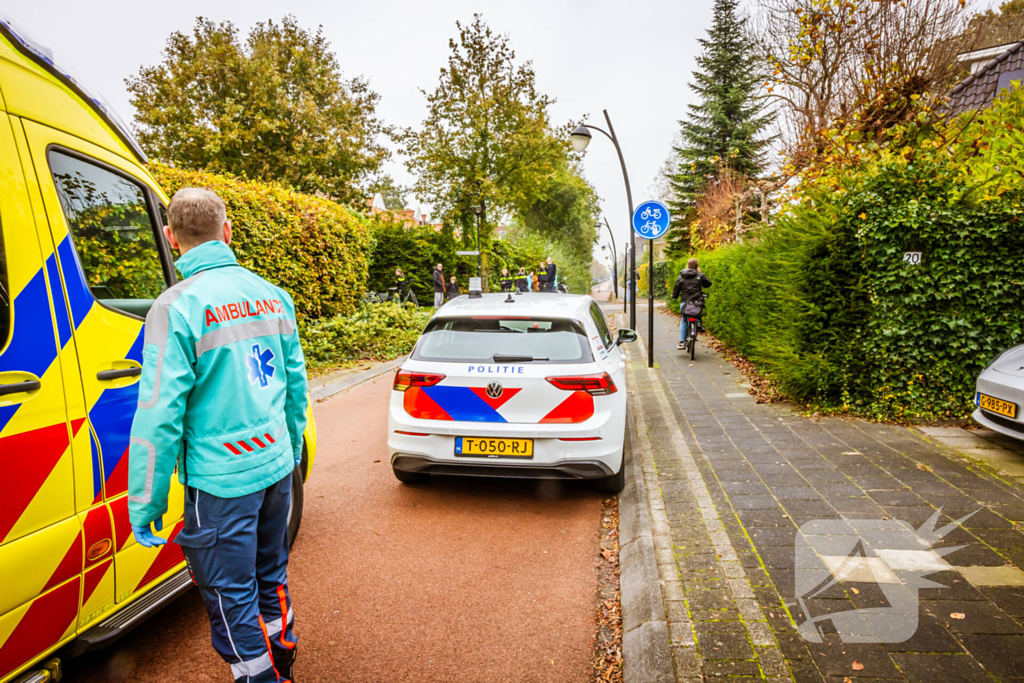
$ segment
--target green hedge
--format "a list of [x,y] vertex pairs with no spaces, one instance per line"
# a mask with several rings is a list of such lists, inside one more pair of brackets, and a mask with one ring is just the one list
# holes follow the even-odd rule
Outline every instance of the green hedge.
[[302,344],[308,364],[314,369],[356,360],[369,360],[386,361],[410,352],[430,317],[430,313],[418,310],[410,304],[401,305],[389,302],[362,306],[351,316],[338,316],[309,323],[300,326]]
[[[823,410],[849,411],[877,418],[963,418],[971,414],[976,376],[999,351],[1024,341],[1024,311],[1020,294],[1024,280],[1024,184],[1021,144],[1012,142],[1024,125],[1024,92],[984,113],[964,134],[962,146],[932,144],[927,137],[908,155],[907,147],[835,176],[835,182],[806,182],[794,203],[753,239],[696,255],[712,282],[705,320],[710,331],[752,361],[788,395]],[[904,252],[922,252],[920,265],[903,262]]]
[[181,187],[203,187],[215,192],[226,202],[228,217],[233,227],[232,246],[241,264],[288,291],[293,296],[300,321],[354,312],[365,289],[369,251],[371,243],[370,228],[346,209],[331,201],[297,193],[271,184],[242,181],[231,177],[152,164],[148,169],[170,197]]

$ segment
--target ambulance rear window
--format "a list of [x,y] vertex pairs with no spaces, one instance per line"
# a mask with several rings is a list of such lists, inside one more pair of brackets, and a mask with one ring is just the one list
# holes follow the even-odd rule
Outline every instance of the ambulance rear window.
[[418,360],[458,362],[495,362],[495,356],[510,358],[533,358],[535,363],[585,363],[593,360],[586,333],[577,321],[566,319],[519,317],[481,317],[437,317],[429,323],[414,352],[413,358]]

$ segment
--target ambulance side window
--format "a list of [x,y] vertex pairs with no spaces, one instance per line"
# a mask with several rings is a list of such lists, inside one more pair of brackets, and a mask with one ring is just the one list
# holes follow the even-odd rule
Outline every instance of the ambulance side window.
[[6,256],[2,230],[0,230],[0,352],[4,349],[6,345],[10,331],[11,307],[10,292],[8,282]]
[[150,213],[144,188],[136,181],[102,166],[56,150],[50,150],[48,157],[58,196],[91,293],[102,304],[144,318],[154,301],[166,287],[153,219]]

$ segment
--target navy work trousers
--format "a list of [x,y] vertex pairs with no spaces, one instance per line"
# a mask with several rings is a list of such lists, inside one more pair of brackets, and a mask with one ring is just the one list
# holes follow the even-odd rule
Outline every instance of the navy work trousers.
[[221,498],[191,487],[186,487],[184,525],[174,541],[181,546],[194,581],[199,588],[210,619],[213,648],[230,664],[236,683],[287,683],[294,657],[296,642],[292,632],[293,614],[287,586],[288,540],[287,520],[291,491],[291,474],[264,490],[236,498]]

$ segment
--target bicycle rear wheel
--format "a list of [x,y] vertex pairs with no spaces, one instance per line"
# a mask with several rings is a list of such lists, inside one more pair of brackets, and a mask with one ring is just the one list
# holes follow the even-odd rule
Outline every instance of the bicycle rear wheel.
[[688,350],[689,350],[691,360],[695,360],[696,335],[694,331],[689,334]]

